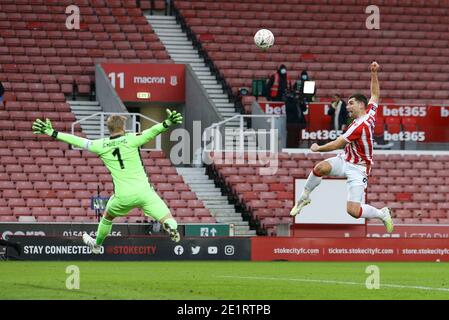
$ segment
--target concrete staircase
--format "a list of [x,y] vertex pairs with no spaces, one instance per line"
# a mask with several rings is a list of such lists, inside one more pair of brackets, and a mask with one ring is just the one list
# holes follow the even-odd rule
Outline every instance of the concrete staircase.
[[256,235],[256,230],[250,230],[247,222],[243,221],[241,215],[235,211],[235,207],[231,204],[229,204],[227,197],[222,195],[221,190],[215,186],[214,181],[209,179],[209,178],[205,173],[205,168],[190,168],[178,167],[177,170],[178,174],[182,175],[185,181],[190,187],[193,192],[195,192],[199,200],[203,201],[205,207],[209,209],[211,213],[216,219],[218,223],[234,224],[234,236],[252,236]]
[[[102,111],[103,111],[98,101],[66,101],[70,106],[73,113],[74,113],[77,120],[81,120],[81,119]],[[98,115],[80,123],[82,129],[89,139],[97,139],[101,137],[100,122],[100,116]],[[105,124],[105,134],[109,132]]]
[[[234,104],[230,102],[227,95],[223,90],[221,86],[206,64],[203,58],[200,57],[197,50],[193,46],[192,42],[188,39],[186,33],[183,32],[180,25],[176,23],[175,17],[171,16],[149,15],[145,15],[147,19],[165,47],[172,60],[177,63],[189,64],[200,80],[209,97],[213,102],[225,120],[239,114],[235,112]],[[234,149],[239,145],[238,139],[235,138],[236,134],[234,131],[239,127],[239,119],[235,119],[226,123],[225,132],[225,145],[227,149],[232,147]],[[254,145],[255,141],[254,137],[249,137],[245,139],[245,148],[248,148],[248,145]]]

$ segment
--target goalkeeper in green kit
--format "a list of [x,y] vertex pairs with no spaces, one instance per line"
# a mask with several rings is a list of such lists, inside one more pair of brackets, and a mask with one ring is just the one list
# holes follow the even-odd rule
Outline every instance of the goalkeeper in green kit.
[[111,231],[113,218],[125,216],[134,208],[141,208],[146,216],[149,216],[160,222],[163,227],[169,234],[172,240],[176,242],[180,242],[180,235],[177,229],[177,223],[171,214],[168,207],[155,191],[149,182],[140,157],[139,147],[151,140],[161,133],[167,130],[170,126],[182,123],[182,116],[178,112],[167,110],[167,119],[140,133],[125,133],[125,125],[126,117],[118,115],[111,115],[106,122],[111,136],[107,138],[91,140],[54,130],[48,118],[45,122],[37,118],[32,127],[34,134],[44,134],[77,147],[85,149],[98,155],[112,175],[114,187],[114,193],[109,199],[103,216],[98,226],[96,240],[84,232],[83,237],[84,243],[90,247],[93,253],[97,254],[101,252],[102,243]]

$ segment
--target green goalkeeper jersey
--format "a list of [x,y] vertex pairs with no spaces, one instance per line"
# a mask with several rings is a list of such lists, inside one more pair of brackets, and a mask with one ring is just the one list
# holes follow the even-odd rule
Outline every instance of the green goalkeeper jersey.
[[121,196],[134,195],[148,189],[150,186],[147,175],[144,168],[140,154],[139,147],[152,139],[162,132],[166,130],[162,124],[158,124],[140,133],[128,133],[124,135],[88,141],[87,149],[92,152],[97,154],[102,160],[107,168],[111,173],[114,185],[114,194],[119,197]]

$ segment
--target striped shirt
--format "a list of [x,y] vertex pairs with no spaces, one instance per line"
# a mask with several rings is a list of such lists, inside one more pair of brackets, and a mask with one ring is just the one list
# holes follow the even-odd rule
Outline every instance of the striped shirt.
[[376,111],[379,106],[375,103],[370,103],[368,106],[368,111],[365,115],[354,120],[347,130],[342,136],[349,143],[345,146],[344,153],[345,160],[353,164],[365,166],[367,174],[369,174],[373,163],[373,141]]

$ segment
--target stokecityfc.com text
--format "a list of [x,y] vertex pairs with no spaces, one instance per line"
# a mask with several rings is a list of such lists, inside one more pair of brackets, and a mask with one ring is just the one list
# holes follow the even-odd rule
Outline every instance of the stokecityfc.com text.
[[390,249],[368,248],[328,248],[327,250],[329,255],[330,254],[341,255],[354,254],[374,255],[383,254],[390,254],[388,255],[394,254],[394,249]]
[[[370,255],[387,254],[394,254],[394,249],[365,248],[327,248],[327,253],[331,255],[336,255],[359,254]],[[307,255],[313,255],[320,254],[321,249],[317,248],[301,248],[297,247],[293,248],[287,248],[276,248],[273,250],[274,254],[284,254]]]
[[320,253],[320,249],[315,249],[311,248],[305,249],[307,248],[300,248],[294,247],[296,248],[275,248],[274,251],[275,254],[294,254],[298,255],[303,254],[318,254]]

